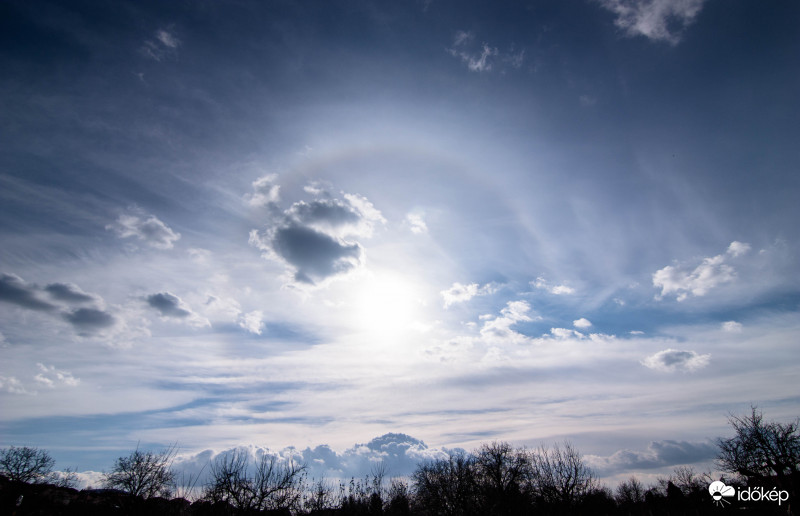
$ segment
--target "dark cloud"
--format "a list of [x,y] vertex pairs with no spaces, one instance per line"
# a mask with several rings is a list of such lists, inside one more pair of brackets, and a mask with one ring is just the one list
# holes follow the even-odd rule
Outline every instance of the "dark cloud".
[[353,194],[342,193],[343,199],[332,198],[328,192],[313,183],[303,190],[318,197],[311,201],[298,201],[282,212],[273,211],[274,218],[264,231],[252,230],[250,236],[250,243],[265,251],[265,256],[286,263],[294,273],[294,280],[299,283],[315,284],[335,276],[346,273],[364,264],[364,249],[357,239],[371,236],[375,223],[386,223],[379,211],[364,197]]
[[287,262],[296,268],[295,281],[312,284],[333,275],[344,273],[360,265],[362,258],[362,247],[357,243],[346,243],[311,228],[297,225],[293,225],[276,230],[271,243],[273,251]]
[[94,333],[100,330],[114,326],[116,323],[116,318],[108,312],[102,310],[91,308],[80,308],[73,311],[62,314],[65,320],[72,324],[81,335]]
[[46,312],[56,310],[56,306],[37,298],[38,287],[27,283],[16,275],[3,273],[0,277],[0,301],[5,301],[32,310]]
[[635,469],[652,469],[691,464],[708,461],[714,459],[718,452],[717,446],[710,442],[699,442],[693,443],[685,441],[664,440],[650,443],[646,451],[621,450],[608,457],[594,457],[591,463],[601,474],[608,475],[623,471]]
[[95,297],[82,291],[80,288],[73,284],[69,283],[53,283],[46,286],[44,290],[48,292],[53,299],[67,303],[83,303],[96,301]]
[[702,355],[694,351],[684,350],[667,349],[656,353],[642,360],[642,364],[649,368],[669,372],[679,371],[688,372],[696,370],[705,367],[711,358],[709,354]]
[[184,318],[190,317],[193,313],[183,303],[180,298],[168,292],[149,295],[146,299],[148,305],[158,310],[162,315],[167,317]]
[[357,225],[361,219],[361,215],[354,207],[341,201],[334,199],[324,200],[317,200],[307,203],[302,201],[294,204],[288,214],[298,222],[302,224],[327,226],[333,229],[343,227],[349,225]]

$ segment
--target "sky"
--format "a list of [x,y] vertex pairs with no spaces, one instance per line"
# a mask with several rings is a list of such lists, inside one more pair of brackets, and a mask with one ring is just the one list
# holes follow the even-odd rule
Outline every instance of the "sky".
[[800,415],[800,227],[800,67],[800,3],[784,0],[367,1],[34,1],[0,3],[0,445],[47,448],[60,466],[97,474],[137,447],[158,449],[177,443],[180,466],[191,469],[234,447],[304,460],[315,476],[360,476],[383,459],[392,475],[407,475],[418,461],[497,440],[531,448],[570,440],[601,478],[653,478],[679,465],[713,469],[714,439],[731,434],[728,418],[758,406],[769,420],[790,421]]

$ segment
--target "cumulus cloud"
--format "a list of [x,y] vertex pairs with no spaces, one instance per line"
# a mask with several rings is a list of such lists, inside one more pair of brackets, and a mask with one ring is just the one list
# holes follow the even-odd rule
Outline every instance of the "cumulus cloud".
[[573,325],[577,328],[581,328],[583,329],[588,328],[592,326],[591,322],[585,318],[581,318],[573,321]]
[[673,372],[677,371],[688,372],[694,371],[702,368],[708,365],[710,358],[710,354],[701,355],[694,351],[666,349],[647,357],[640,362],[648,368],[666,372]]
[[321,197],[310,201],[297,201],[268,223],[263,231],[254,230],[250,231],[250,243],[263,251],[264,257],[284,263],[293,274],[294,281],[301,284],[314,285],[329,279],[349,272],[363,265],[365,260],[365,253],[361,244],[353,239],[370,238],[375,226],[386,222],[380,212],[365,197],[353,194],[342,193],[343,199],[333,198],[316,185],[313,190]]
[[252,184],[253,192],[245,196],[246,201],[253,206],[266,206],[276,204],[280,199],[280,186],[276,182],[278,177],[277,174],[270,174],[257,179]]
[[174,242],[180,239],[181,235],[170,228],[163,222],[154,215],[149,215],[142,213],[139,209],[134,209],[129,213],[120,215],[114,224],[110,224],[105,228],[115,232],[121,238],[137,237],[135,238],[146,243],[150,246],[159,249],[170,249],[174,246]]
[[545,278],[540,276],[536,280],[531,282],[531,284],[534,288],[546,290],[552,294],[557,295],[567,295],[575,293],[575,289],[566,285],[551,285]]
[[83,307],[63,313],[62,317],[74,327],[80,336],[90,336],[101,330],[113,327],[117,323],[117,319],[111,314],[103,310]]
[[[384,464],[389,476],[410,476],[421,461],[447,457],[448,450],[430,448],[422,441],[403,433],[388,433],[363,444],[357,444],[341,452],[335,450],[325,444],[306,448],[301,450],[293,447],[280,450],[270,450],[266,448],[254,446],[244,446],[236,449],[246,454],[253,461],[265,456],[274,456],[280,461],[292,460],[306,465],[309,478],[318,479],[324,478],[346,480],[353,477],[357,478],[370,471],[378,464]],[[182,455],[176,458],[174,465],[176,471],[197,475],[208,462],[232,453],[235,449],[228,449],[220,452],[205,450],[198,453]]]
[[476,282],[466,285],[456,282],[448,289],[440,292],[444,300],[444,309],[456,303],[466,302],[474,297],[490,294],[496,290],[493,284],[487,284],[481,287]]
[[615,24],[630,36],[644,36],[655,41],[664,41],[674,45],[678,43],[685,28],[692,24],[706,0],[597,0],[602,6],[616,15]]
[[500,340],[514,342],[523,342],[528,340],[528,337],[510,328],[520,322],[526,322],[534,320],[529,314],[531,307],[526,301],[510,301],[501,311],[499,316],[488,319],[485,321],[480,331],[481,336],[490,341]]
[[721,327],[723,331],[731,333],[742,333],[742,324],[736,321],[728,321],[723,323],[722,323]]
[[585,338],[585,335],[575,330],[564,328],[551,328],[550,331],[551,336],[557,339],[562,340],[573,338],[581,339]]
[[684,264],[679,264],[665,267],[655,272],[652,277],[654,287],[661,288],[661,293],[655,296],[658,301],[664,297],[673,293],[678,301],[684,301],[689,295],[698,296],[703,296],[710,290],[721,284],[733,281],[736,276],[735,269],[727,262],[732,258],[736,258],[746,253],[750,248],[749,244],[733,241],[725,253],[712,257],[704,258],[700,264],[693,268]]
[[168,318],[182,320],[194,326],[210,326],[209,321],[193,312],[189,306],[179,297],[169,292],[163,292],[149,295],[145,299],[146,303],[151,307],[157,310],[163,318]]
[[694,442],[666,440],[650,443],[645,451],[620,450],[609,456],[605,457],[586,455],[587,462],[601,475],[612,475],[619,472],[637,469],[654,469],[702,462],[714,459],[718,452],[717,446],[710,442]]
[[254,334],[261,335],[264,328],[263,313],[258,310],[239,315],[238,325],[242,328]]
[[18,276],[14,274],[3,273],[0,277],[0,301],[4,301],[30,310],[46,312],[56,310],[57,306],[40,298],[41,291],[37,286],[28,283]]
[[52,283],[44,287],[44,289],[53,299],[67,303],[72,304],[92,303],[98,301],[97,296],[82,291],[77,285],[70,283]]
[[[0,279],[0,301],[5,301],[30,310],[48,313],[70,323],[80,336],[91,336],[100,330],[112,327],[117,323],[117,319],[110,313],[105,310],[102,298],[94,294],[84,292],[80,287],[71,283],[50,283],[43,288],[35,284],[27,282],[15,274],[1,274]],[[75,305],[87,305],[91,305],[74,308]]]
[[140,49],[141,53],[145,56],[156,61],[160,62],[166,59],[177,57],[177,50],[180,46],[181,42],[174,33],[165,29],[160,29],[155,32],[153,36],[145,41]]

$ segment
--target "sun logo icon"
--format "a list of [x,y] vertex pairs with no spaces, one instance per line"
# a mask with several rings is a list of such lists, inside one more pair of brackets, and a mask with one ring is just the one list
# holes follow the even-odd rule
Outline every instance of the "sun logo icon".
[[735,490],[732,486],[728,486],[720,481],[714,481],[709,486],[709,492],[713,499],[713,503],[719,506],[723,506],[726,504],[730,504],[730,501],[724,499],[735,496]]

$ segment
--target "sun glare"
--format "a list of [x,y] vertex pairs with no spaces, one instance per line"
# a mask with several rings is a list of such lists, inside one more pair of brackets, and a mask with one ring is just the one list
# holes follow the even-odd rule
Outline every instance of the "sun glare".
[[424,315],[424,302],[421,290],[413,281],[396,273],[382,272],[372,272],[364,275],[360,280],[350,304],[352,310],[351,321],[357,332],[379,336],[384,341],[391,341],[411,331],[418,331],[422,326]]

